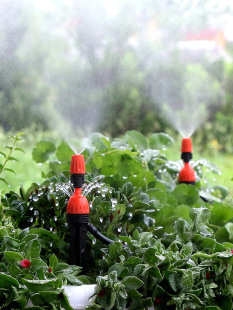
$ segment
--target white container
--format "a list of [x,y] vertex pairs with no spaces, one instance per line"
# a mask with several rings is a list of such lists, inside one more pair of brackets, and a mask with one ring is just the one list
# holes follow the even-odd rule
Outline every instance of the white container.
[[94,294],[94,293],[96,285],[95,284],[91,284],[89,285],[73,286],[71,285],[62,287],[68,297],[71,307],[75,310],[84,310],[86,306],[91,304],[93,298],[90,297]]

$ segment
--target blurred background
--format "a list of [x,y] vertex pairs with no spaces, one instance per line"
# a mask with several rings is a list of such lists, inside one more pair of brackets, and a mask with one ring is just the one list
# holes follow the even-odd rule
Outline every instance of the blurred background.
[[175,138],[179,143],[166,153],[170,160],[179,160],[179,144],[182,136],[192,136],[195,149],[194,159],[200,156],[205,156],[217,165],[223,172],[220,181],[228,187],[232,187],[233,166],[232,161],[233,103],[233,7],[230,1],[200,0],[100,0],[29,0],[0,0],[0,124],[1,138],[4,143],[6,133],[25,132],[25,154],[21,155],[22,165],[18,172],[22,179],[31,179],[30,173],[40,179],[39,166],[30,172],[25,167],[30,157],[29,152],[38,140],[45,138],[62,139],[88,137],[93,131],[99,131],[108,136],[117,137],[129,130],[135,129],[146,135],[155,132],[166,132]]

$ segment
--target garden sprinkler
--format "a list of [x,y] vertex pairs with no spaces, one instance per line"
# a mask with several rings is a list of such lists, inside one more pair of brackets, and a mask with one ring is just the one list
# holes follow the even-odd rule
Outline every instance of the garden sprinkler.
[[86,248],[87,232],[88,231],[97,238],[104,243],[108,245],[113,241],[102,235],[93,225],[89,223],[89,204],[86,198],[82,193],[82,187],[84,183],[85,168],[85,164],[83,155],[72,155],[70,170],[71,174],[71,182],[74,187],[74,194],[70,198],[67,205],[67,220],[69,224],[70,230],[70,264],[80,266],[83,268],[83,273],[85,273],[86,252]]
[[194,169],[190,166],[189,162],[192,158],[192,151],[193,151],[192,147],[192,143],[191,138],[183,138],[182,141],[181,154],[181,158],[184,162],[184,167],[180,170],[179,177],[179,183],[182,183],[195,185],[196,179],[196,177]]

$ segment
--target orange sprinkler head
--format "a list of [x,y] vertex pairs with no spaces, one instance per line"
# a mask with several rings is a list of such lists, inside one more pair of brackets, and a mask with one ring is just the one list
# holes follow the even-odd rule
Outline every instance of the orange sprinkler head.
[[70,198],[67,205],[67,214],[89,214],[90,212],[89,208],[89,204],[85,196],[82,195],[82,191],[80,188],[76,188],[75,191],[74,195],[70,197]]
[[185,162],[184,165],[184,167],[180,170],[179,177],[179,183],[194,184],[195,184],[196,178],[195,172],[193,168],[190,166],[189,162]]
[[191,138],[184,138],[182,139],[182,143],[181,152],[184,153],[192,153],[193,151],[192,147],[192,143]]
[[84,157],[83,155],[79,155],[75,154],[77,155],[73,155],[71,160],[70,173],[73,174],[85,174],[85,166]]

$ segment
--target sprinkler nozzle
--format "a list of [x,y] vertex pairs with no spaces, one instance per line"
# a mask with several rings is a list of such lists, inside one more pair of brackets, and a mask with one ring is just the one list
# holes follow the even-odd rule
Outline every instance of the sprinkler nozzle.
[[83,155],[79,155],[75,154],[77,155],[73,155],[71,159],[70,172],[72,174],[85,174],[85,166],[84,157]]
[[179,174],[179,183],[193,184],[194,186],[196,179],[196,177],[194,169],[190,166],[189,162],[192,158],[192,151],[193,151],[192,147],[192,143],[191,138],[183,138],[182,141],[181,154],[181,158],[184,162],[184,166],[181,170]]
[[179,183],[193,184],[194,186],[196,179],[195,172],[193,168],[190,166],[189,162],[185,162],[184,165],[184,167],[180,170],[179,177]]
[[84,182],[85,167],[84,156],[82,155],[73,155],[71,161],[70,169],[71,175],[71,181],[74,186],[75,190],[74,195],[71,196],[68,202],[67,207],[67,214],[89,214],[89,205],[87,200],[85,196],[82,195],[82,186]]
[[73,184],[74,188],[82,188],[82,186],[84,183],[85,167],[84,156],[82,155],[73,155],[71,161],[70,169],[71,177],[71,183]]
[[85,274],[86,248],[87,229],[87,225],[89,222],[89,204],[85,196],[82,195],[82,186],[84,183],[85,166],[84,159],[83,155],[72,155],[70,170],[71,174],[71,181],[75,189],[74,193],[70,198],[67,205],[67,220],[69,224],[70,228],[70,263],[76,265],[83,267],[83,271]]
[[182,140],[182,144],[181,151],[182,153],[186,152],[184,153],[192,153],[193,151],[192,146],[192,142],[191,138],[184,138]]

